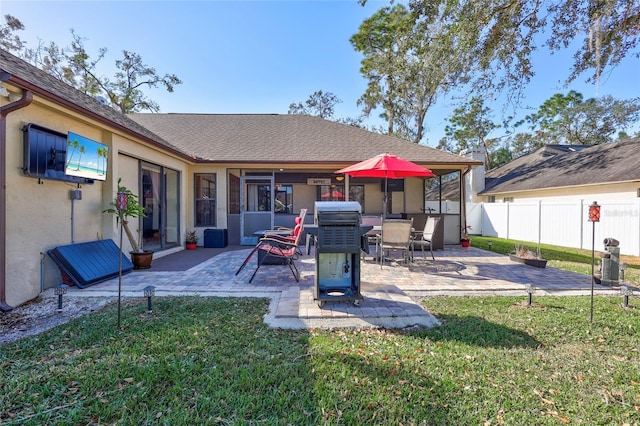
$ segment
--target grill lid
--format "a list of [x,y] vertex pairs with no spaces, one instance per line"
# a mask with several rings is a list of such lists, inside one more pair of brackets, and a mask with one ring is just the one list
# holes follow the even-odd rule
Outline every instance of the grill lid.
[[331,211],[352,211],[360,213],[361,211],[361,207],[360,203],[353,201],[315,201],[315,209],[316,215],[318,212]]

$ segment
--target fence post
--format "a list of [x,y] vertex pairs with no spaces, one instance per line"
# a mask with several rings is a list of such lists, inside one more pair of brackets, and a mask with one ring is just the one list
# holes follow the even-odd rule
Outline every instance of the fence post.
[[507,201],[506,204],[506,219],[507,225],[506,234],[507,234],[506,238],[509,239],[510,233],[510,207],[510,202]]
[[538,200],[538,245],[542,244],[541,243],[541,238],[542,220],[542,213],[541,208],[542,200]]
[[579,245],[580,249],[584,249],[584,218],[583,214],[584,210],[584,199],[580,199],[580,210],[579,215],[580,227],[580,231]]
[[638,224],[638,234],[636,238],[635,237],[636,243],[636,247],[634,255],[636,256],[640,256],[640,188],[638,191],[638,197],[636,198],[637,202],[637,207],[636,211]]

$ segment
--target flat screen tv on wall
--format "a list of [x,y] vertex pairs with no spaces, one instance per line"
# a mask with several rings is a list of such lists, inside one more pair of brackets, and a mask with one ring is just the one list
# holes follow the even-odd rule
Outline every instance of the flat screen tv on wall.
[[[68,134],[58,132],[38,125],[33,123],[28,123],[23,128],[23,165],[22,169],[24,174],[29,177],[36,178],[42,183],[42,179],[55,180],[75,183],[80,184],[93,184],[96,177],[88,178],[69,175],[65,173],[67,152],[69,147],[69,139]],[[102,165],[102,170],[106,170],[106,160]],[[85,145],[85,155],[87,152],[87,146]],[[104,172],[101,177],[104,181]],[[77,147],[80,148],[80,142]]]
[[69,176],[81,177],[87,179],[103,181],[106,180],[108,153],[108,146],[69,131],[67,138],[67,146],[65,160],[65,174]]

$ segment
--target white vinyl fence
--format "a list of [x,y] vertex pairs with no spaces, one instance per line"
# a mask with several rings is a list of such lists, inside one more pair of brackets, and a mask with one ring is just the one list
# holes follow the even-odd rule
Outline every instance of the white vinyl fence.
[[569,247],[588,249],[592,249],[592,238],[595,238],[595,250],[604,251],[603,239],[614,238],[620,241],[621,254],[640,256],[640,198],[598,202],[601,206],[601,221],[595,223],[595,234],[593,223],[588,221],[588,208],[591,203],[583,200],[562,202],[552,201],[500,203],[485,203],[467,204],[467,221],[472,227],[472,234],[505,238]]

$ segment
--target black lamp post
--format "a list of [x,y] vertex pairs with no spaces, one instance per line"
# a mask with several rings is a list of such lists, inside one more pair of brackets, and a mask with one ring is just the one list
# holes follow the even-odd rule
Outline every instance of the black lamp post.
[[593,226],[592,231],[592,252],[591,285],[591,299],[590,320],[591,324],[593,321],[593,315],[594,293],[594,283],[595,279],[594,275],[595,251],[595,223],[600,221],[600,205],[595,201],[589,206],[588,221],[592,222]]
[[63,308],[63,304],[62,299],[64,294],[66,294],[67,288],[67,286],[63,284],[60,284],[54,287],[54,294],[58,296],[58,303],[57,312],[62,312]]
[[121,320],[121,300],[122,278],[122,262],[123,228],[123,212],[127,209],[128,203],[128,193],[123,191],[117,192],[116,203],[116,209],[118,210],[118,214],[120,225],[120,239],[119,270],[118,293],[118,309],[117,326],[120,330]]
[[155,287],[150,285],[143,289],[144,295],[147,299],[147,313],[150,314],[153,312],[152,307],[152,298],[155,294]]

